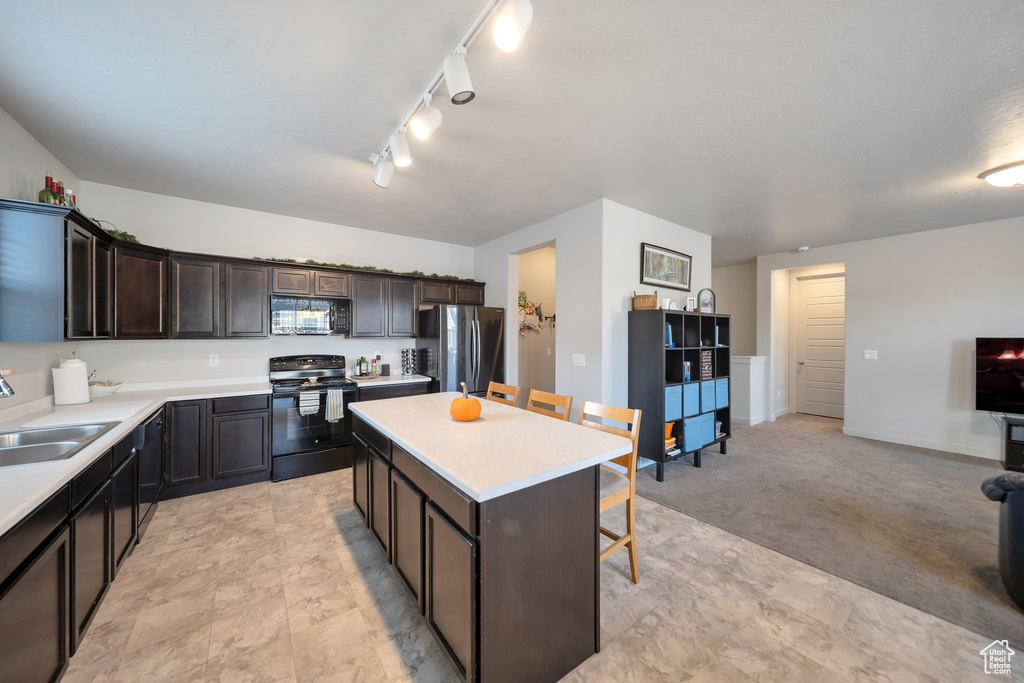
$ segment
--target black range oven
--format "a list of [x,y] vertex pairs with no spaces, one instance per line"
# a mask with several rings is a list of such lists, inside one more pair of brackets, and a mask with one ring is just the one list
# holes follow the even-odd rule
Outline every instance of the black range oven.
[[[272,479],[277,481],[351,466],[352,417],[347,404],[356,398],[357,387],[352,381],[345,379],[345,358],[340,356],[291,356],[270,359],[270,379],[273,390],[272,401]],[[343,416],[332,422],[328,413],[328,397],[333,391],[341,398]]]

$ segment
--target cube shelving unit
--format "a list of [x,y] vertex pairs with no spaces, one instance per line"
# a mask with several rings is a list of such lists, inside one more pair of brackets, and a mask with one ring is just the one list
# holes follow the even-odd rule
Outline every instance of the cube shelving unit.
[[[628,406],[643,410],[639,442],[639,455],[657,463],[657,481],[664,481],[664,464],[692,453],[695,467],[701,467],[701,450],[718,443],[721,453],[726,453],[726,443],[731,435],[730,407],[731,403],[729,329],[731,317],[727,314],[654,310],[629,312],[628,363]],[[664,444],[666,423],[672,423],[672,433],[682,453],[668,457]],[[702,357],[709,366],[710,376],[702,380]],[[691,363],[689,380],[684,375],[685,361]],[[669,338],[675,346],[668,346]]]

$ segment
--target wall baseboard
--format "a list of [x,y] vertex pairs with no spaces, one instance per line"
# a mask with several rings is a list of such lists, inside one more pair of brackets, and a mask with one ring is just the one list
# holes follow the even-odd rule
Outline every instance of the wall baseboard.
[[1001,456],[997,447],[995,451],[956,444],[920,439],[898,435],[878,433],[865,430],[853,429],[844,426],[842,431],[845,435],[934,450],[965,455],[991,460],[1000,460]]
[[788,407],[775,411],[774,411],[771,417],[771,421],[773,421],[777,418],[790,412],[790,409]]
[[753,418],[745,418],[736,416],[732,416],[732,421],[734,424],[742,426],[753,426],[765,422],[766,420],[765,416],[761,416]]

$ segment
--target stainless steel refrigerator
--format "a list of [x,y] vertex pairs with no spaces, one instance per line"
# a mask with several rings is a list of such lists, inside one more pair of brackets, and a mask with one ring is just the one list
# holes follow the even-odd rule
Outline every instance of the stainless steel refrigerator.
[[460,382],[466,382],[469,392],[481,396],[485,395],[489,381],[505,383],[504,339],[505,309],[479,306],[451,305],[439,305],[419,312],[416,365],[419,373],[433,378],[432,391],[461,391]]

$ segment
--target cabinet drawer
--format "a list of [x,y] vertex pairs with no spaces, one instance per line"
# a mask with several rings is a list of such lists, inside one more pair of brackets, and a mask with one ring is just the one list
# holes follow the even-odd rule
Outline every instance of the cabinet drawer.
[[71,494],[72,498],[71,509],[76,508],[108,479],[113,468],[112,461],[112,452],[109,450],[75,477],[71,483]]
[[466,496],[432,471],[398,445],[393,445],[392,452],[394,465],[404,476],[424,493],[428,498],[466,533],[473,537],[477,537],[477,503]]
[[266,394],[260,395],[242,396],[213,399],[213,413],[218,414],[248,411],[255,411],[268,410],[270,397]]
[[367,444],[375,449],[388,460],[391,460],[392,454],[392,445],[390,439],[378,431],[367,423],[357,415],[353,416],[354,431],[357,435],[361,436]]
[[0,585],[4,582],[19,565],[56,529],[63,524],[69,513],[69,486],[64,486],[4,536],[0,541]]

